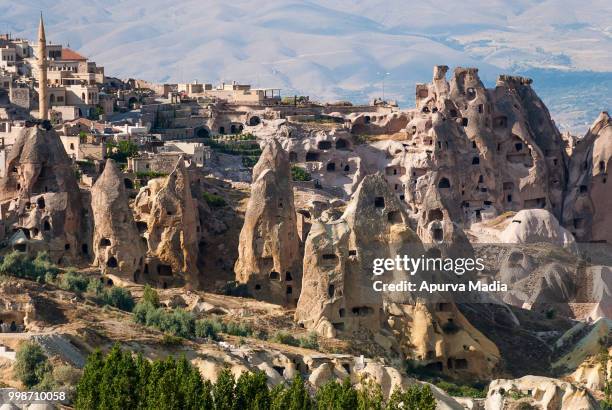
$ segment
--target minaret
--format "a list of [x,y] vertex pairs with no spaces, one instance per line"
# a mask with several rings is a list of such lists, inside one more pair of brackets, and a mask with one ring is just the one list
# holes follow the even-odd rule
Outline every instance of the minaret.
[[46,48],[46,39],[42,14],[42,11],[41,13],[38,34],[38,44],[37,61],[39,89],[39,118],[42,120],[48,120],[47,84],[47,71]]

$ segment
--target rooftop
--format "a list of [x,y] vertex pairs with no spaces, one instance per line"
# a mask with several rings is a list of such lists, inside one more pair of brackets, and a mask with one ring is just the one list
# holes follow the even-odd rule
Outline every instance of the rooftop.
[[63,47],[62,50],[61,55],[61,59],[64,60],[70,60],[85,61],[88,59],[87,58],[78,53],[71,49]]

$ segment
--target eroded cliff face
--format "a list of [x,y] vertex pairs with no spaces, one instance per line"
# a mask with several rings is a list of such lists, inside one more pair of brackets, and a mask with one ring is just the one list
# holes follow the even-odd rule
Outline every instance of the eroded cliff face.
[[575,235],[576,239],[581,242],[603,242],[612,243],[612,215],[609,209],[609,205],[612,201],[612,191],[608,177],[612,156],[612,122],[607,112],[602,112],[586,134],[577,144],[569,162],[569,179],[564,207],[563,220],[564,226]]
[[95,257],[95,262],[104,273],[111,273],[136,282],[142,279],[142,271],[146,249],[146,244],[141,240],[128,199],[120,172],[112,159],[107,159],[104,170],[92,188],[91,192],[92,202],[91,206],[94,220],[93,248]]
[[0,181],[0,201],[2,201],[3,217],[6,226],[11,226],[14,233],[9,239],[9,243],[14,249],[34,256],[40,251],[47,251],[55,263],[72,263],[89,257],[90,249],[90,231],[87,219],[89,209],[83,202],[72,165],[55,131],[46,129],[42,126],[27,127],[18,137],[7,158],[6,176]]
[[565,164],[567,160],[562,138],[544,105],[531,88],[529,79],[518,77],[500,76],[494,89],[486,89],[478,77],[478,70],[471,68],[456,68],[449,83],[445,79],[447,66],[435,68],[433,83],[417,85],[417,109],[413,111],[413,117],[407,127],[408,139],[397,156],[404,157],[398,163],[407,201],[413,212],[428,214],[431,210],[431,185],[437,186],[441,213],[447,213],[453,222],[468,225],[510,210],[529,208],[547,208],[559,218],[562,207],[562,196],[566,178]]
[[179,284],[183,281],[187,287],[199,287],[201,278],[197,264],[198,253],[199,219],[197,213],[197,205],[191,194],[189,175],[181,158],[172,172],[166,178],[151,180],[146,187],[142,188],[135,200],[135,210],[136,216],[148,246],[148,254],[143,271],[143,275],[149,275],[149,281],[153,278],[162,286],[167,286],[173,283]]
[[388,323],[403,355],[407,358],[432,371],[437,371],[459,377],[470,377],[482,379],[489,378],[493,375],[501,359],[501,355],[496,345],[469,322],[451,300],[438,303],[425,303],[418,301],[412,304],[389,304],[387,308],[388,316]]
[[418,236],[408,225],[408,217],[403,204],[397,199],[381,173],[364,177],[343,215],[335,220],[316,220],[311,227],[305,245],[303,285],[295,316],[298,323],[326,337],[346,336],[368,333],[370,338],[385,348],[396,352],[402,357],[450,374],[471,374],[480,377],[490,376],[501,357],[497,347],[467,321],[447,295],[444,303],[433,303],[435,298],[422,292],[394,292],[374,289],[374,281],[380,281],[381,285],[409,280],[413,281],[426,280],[431,273],[412,275],[396,267],[374,276],[375,259],[393,259],[397,256],[421,257],[426,251]]
[[[340,219],[325,222],[318,220],[312,226],[305,245],[303,285],[295,316],[297,321],[307,328],[316,330],[322,334],[332,338],[337,332],[351,333],[364,328],[376,334],[380,329],[385,319],[383,311],[384,294],[373,289],[373,282],[376,278],[373,272],[374,258],[392,258],[398,255],[411,255],[422,250],[418,236],[408,227],[406,213],[380,174],[365,176]],[[392,271],[380,277],[386,281],[401,280],[403,273]]]
[[298,236],[289,158],[287,153],[276,140],[271,140],[266,145],[258,162],[254,167],[250,198],[246,210],[244,224],[240,234],[239,249],[239,256],[235,266],[236,277],[238,282],[247,284],[250,293],[256,298],[286,305],[295,305],[300,294],[301,284],[301,267],[302,255],[300,251],[300,240]]

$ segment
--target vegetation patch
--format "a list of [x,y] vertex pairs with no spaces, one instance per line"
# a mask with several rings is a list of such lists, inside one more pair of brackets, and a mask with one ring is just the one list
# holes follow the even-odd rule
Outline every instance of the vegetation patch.
[[311,181],[312,177],[310,173],[309,173],[304,169],[300,167],[296,166],[292,166],[291,169],[292,180],[294,181],[298,181],[302,182]]
[[223,207],[227,204],[224,198],[219,195],[207,192],[203,192],[202,195],[205,201],[210,207],[214,208],[218,208]]
[[76,390],[75,408],[80,409],[195,409],[228,410],[238,409],[307,410],[349,409],[392,410],[408,409],[435,410],[436,402],[429,386],[416,384],[405,390],[396,389],[386,402],[378,385],[367,382],[363,388],[355,388],[348,378],[342,382],[332,381],[323,385],[315,392],[311,393],[300,376],[296,376],[290,383],[268,388],[267,377],[263,372],[244,372],[236,379],[228,368],[221,371],[215,383],[202,380],[198,369],[191,365],[184,357],[150,361],[140,355],[135,356],[115,345],[107,356],[98,351],[89,356]]

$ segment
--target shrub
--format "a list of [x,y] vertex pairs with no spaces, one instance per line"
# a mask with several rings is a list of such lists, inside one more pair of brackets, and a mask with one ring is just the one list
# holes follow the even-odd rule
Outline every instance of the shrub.
[[59,268],[50,261],[46,252],[39,252],[33,261],[24,253],[13,251],[5,256],[0,265],[0,274],[38,281],[44,281],[48,279],[53,279],[59,274]]
[[128,157],[132,157],[138,155],[138,147],[135,143],[125,140],[127,141],[121,141],[117,144],[110,142],[107,143],[107,156],[112,159],[119,163],[126,163]]
[[87,290],[89,285],[89,279],[83,276],[74,270],[69,270],[61,275],[59,281],[58,285],[61,289],[74,292],[83,292]]
[[175,346],[182,345],[184,339],[180,337],[169,334],[164,334],[162,338],[161,344],[167,346]]
[[143,293],[142,300],[144,303],[148,303],[155,307],[159,307],[160,305],[159,295],[158,295],[157,291],[147,284],[144,287]]
[[14,367],[15,376],[28,388],[34,388],[46,378],[51,371],[51,367],[48,361],[48,359],[40,345],[34,342],[29,342],[29,341],[22,344],[17,351],[16,356],[16,361]]
[[319,347],[317,334],[314,332],[310,332],[306,337],[302,338],[298,338],[300,347],[304,348],[309,349],[317,350]]
[[197,337],[215,341],[219,340],[218,334],[220,331],[216,323],[212,321],[207,319],[197,320],[195,324],[195,336]]
[[205,201],[210,207],[217,208],[222,207],[226,205],[226,203],[225,199],[218,195],[211,193],[207,192],[203,192],[203,197]]
[[43,389],[41,385],[41,390],[50,391],[61,391],[66,392],[68,400],[73,400],[76,392],[76,387],[82,375],[82,371],[67,365],[61,365],[54,368],[48,379],[50,380],[50,387]]
[[96,278],[90,278],[87,287],[86,291],[91,294],[95,296],[98,296],[104,293],[104,286],[103,282]]
[[224,326],[223,332],[231,335],[243,337],[251,336],[253,333],[252,327],[250,325],[243,323],[230,322]]
[[287,332],[283,331],[279,331],[274,334],[274,336],[269,340],[276,343],[299,347],[299,340],[297,339]]
[[140,172],[136,172],[136,177],[140,179],[150,179],[162,177],[166,177],[168,174],[163,172],[149,171],[145,172],[139,171]]
[[106,289],[101,295],[101,299],[104,304],[110,305],[119,309],[129,312],[133,310],[135,302],[130,292],[124,288],[118,287],[111,287],[110,289]]
[[427,385],[420,386],[417,384],[411,386],[406,390],[404,391],[397,389],[393,392],[387,404],[387,409],[390,410],[411,409],[428,410],[435,410],[436,406],[436,402],[430,387]]
[[154,306],[148,302],[139,302],[133,310],[133,317],[136,322],[147,326],[154,327],[166,333],[184,338],[193,338],[195,335],[195,319],[192,313],[184,311],[183,309],[176,309],[171,311],[167,311],[163,308]]
[[487,392],[485,388],[477,388],[473,386],[465,385],[458,385],[454,383],[446,381],[439,381],[435,383],[435,385],[445,391],[450,395],[456,397],[486,398]]
[[302,337],[296,338],[287,332],[283,331],[278,331],[270,340],[274,342],[288,345],[310,349],[318,349],[318,339],[316,333],[313,332],[309,333],[307,337]]
[[300,167],[296,166],[292,166],[291,169],[292,180],[295,181],[303,181],[301,182],[309,181],[312,179],[311,175],[304,169]]

